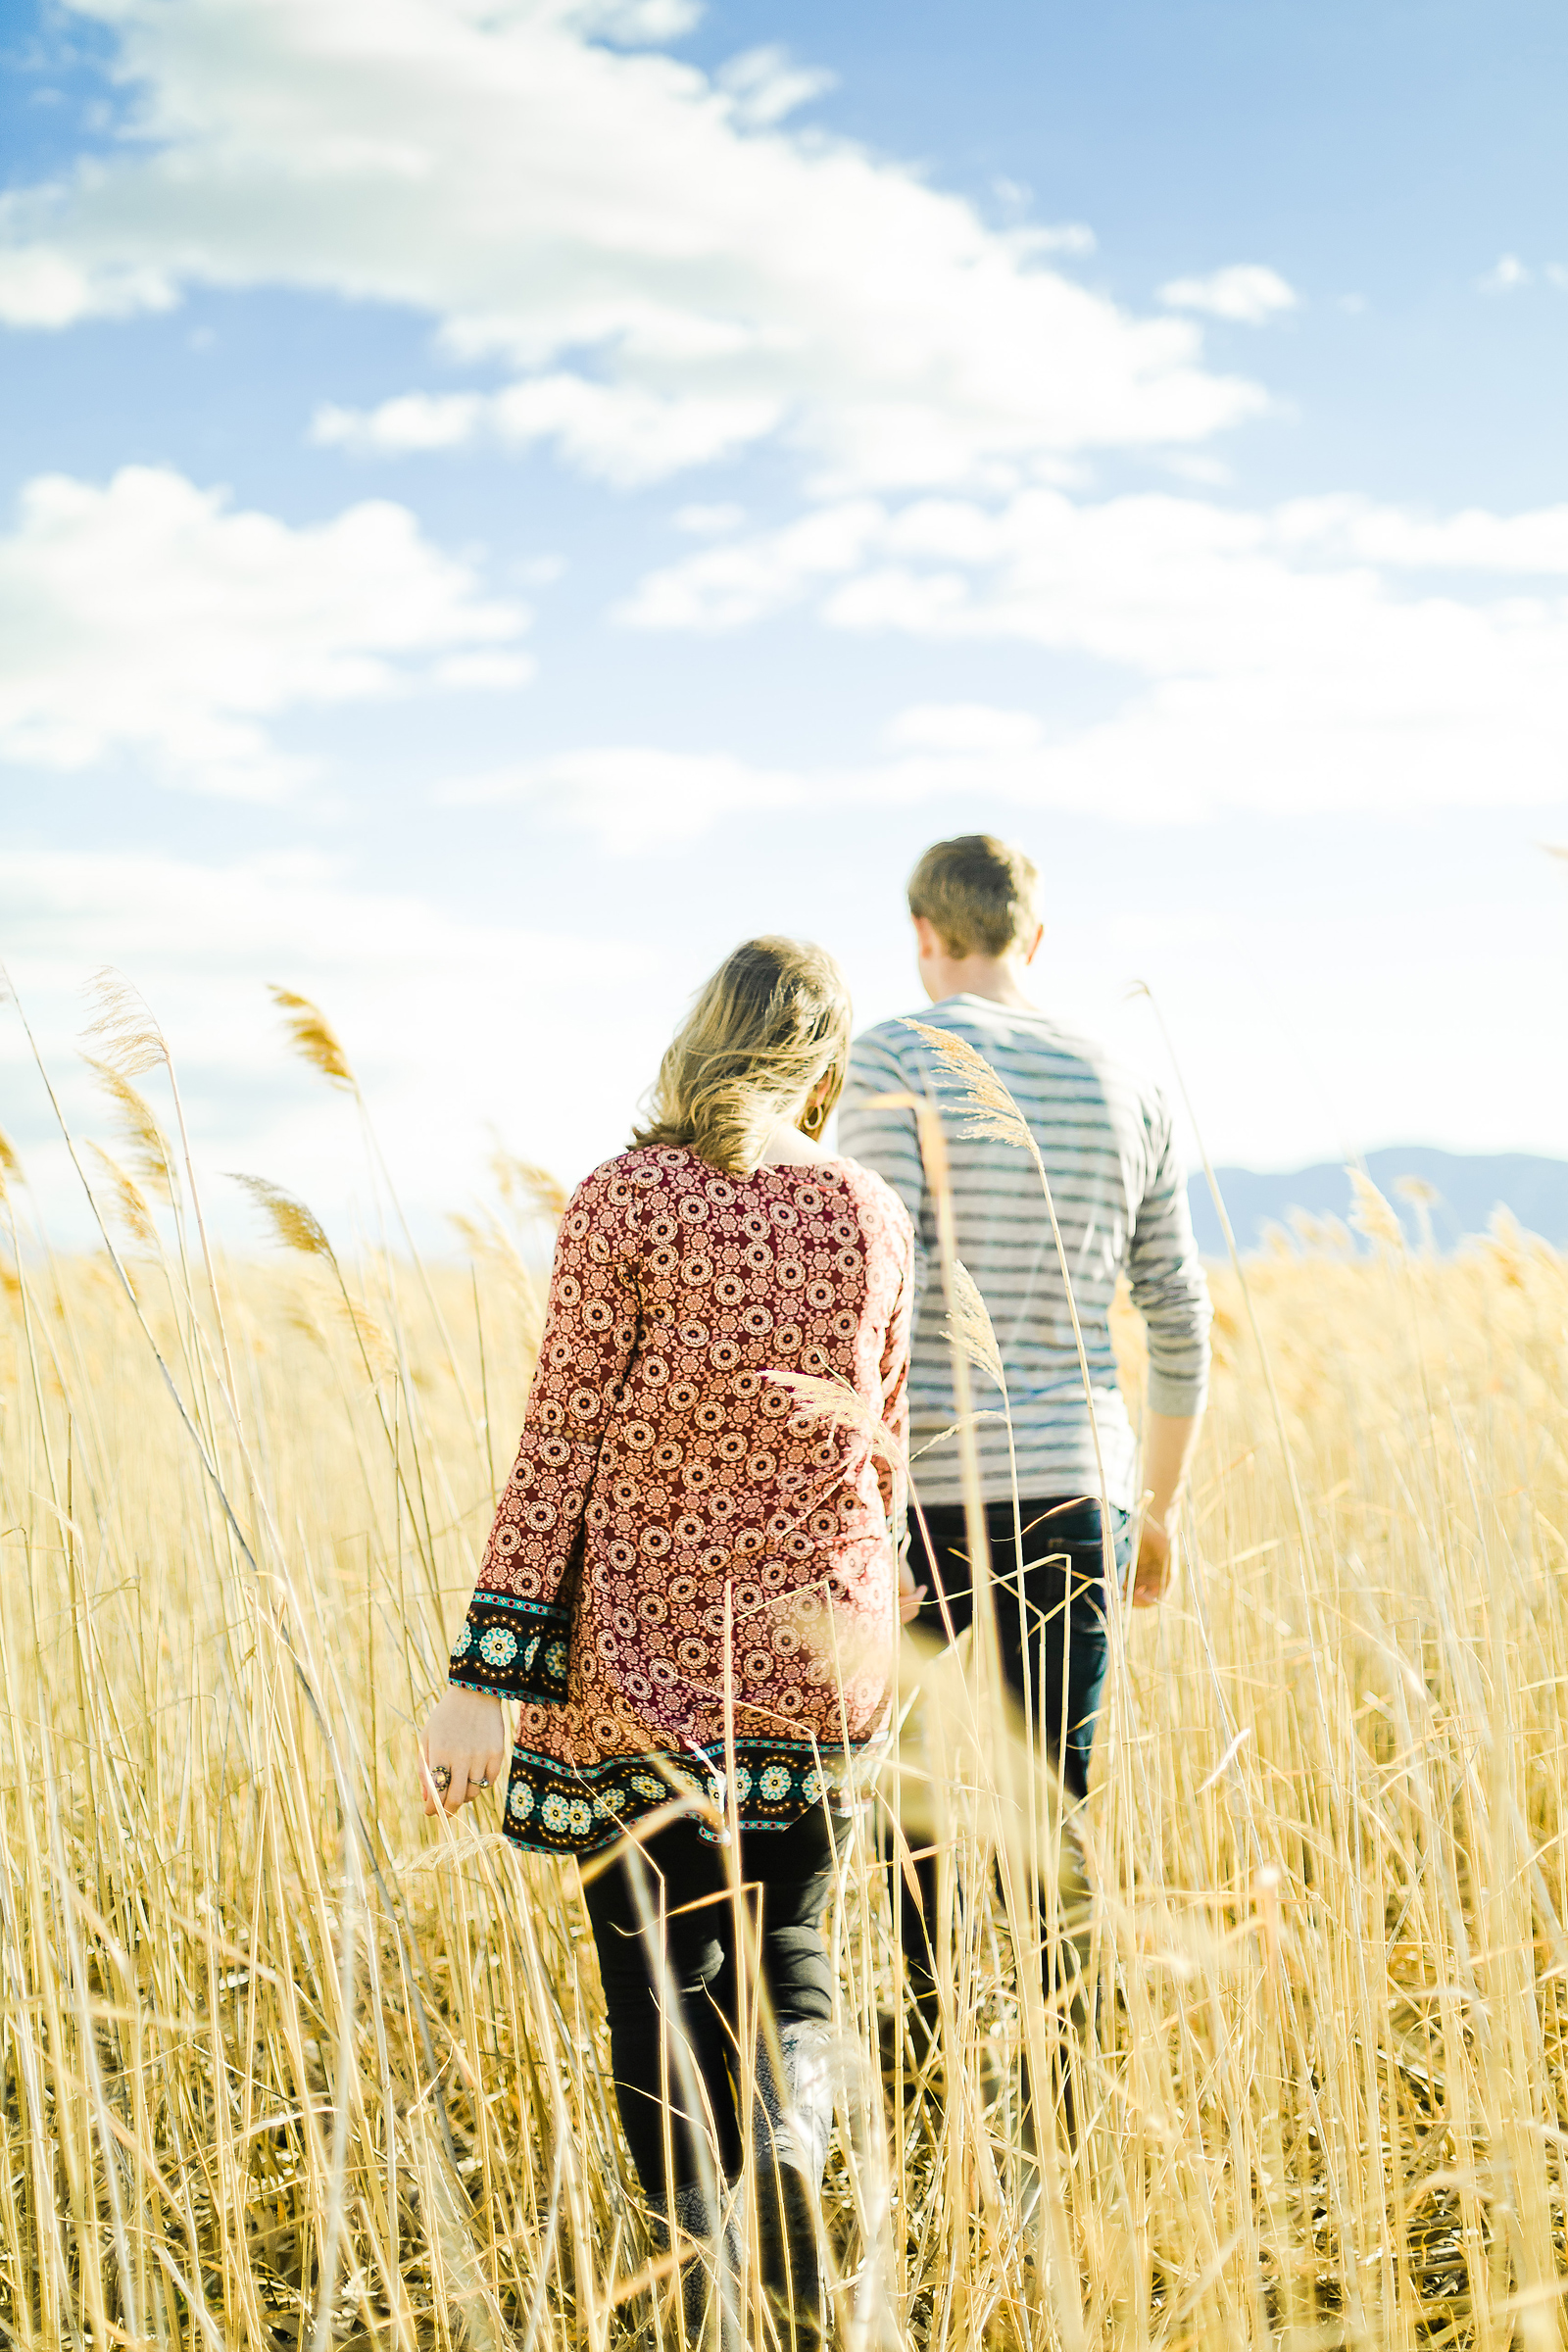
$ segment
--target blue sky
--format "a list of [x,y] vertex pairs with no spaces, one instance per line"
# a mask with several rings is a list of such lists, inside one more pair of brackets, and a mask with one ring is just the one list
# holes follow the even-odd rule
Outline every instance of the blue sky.
[[[84,1126],[102,1120],[73,1059],[86,975],[114,963],[148,995],[179,1058],[208,1165],[255,1168],[341,1211],[356,1165],[343,1110],[284,1058],[265,983],[317,994],[346,1035],[412,1197],[429,1218],[479,1182],[489,1130],[572,1177],[617,1144],[680,1004],[734,938],[764,928],[814,934],[842,955],[865,1018],[910,1007],[900,880],[929,838],[984,826],[1023,841],[1047,876],[1042,1000],[1170,1078],[1138,980],[1156,989],[1213,1154],[1274,1166],[1402,1141],[1568,1152],[1560,1050],[1568,874],[1540,845],[1568,840],[1568,516],[1561,464],[1568,245],[1559,147],[1568,24],[1548,6],[794,6],[656,0],[108,0],[37,11],[10,0],[0,81],[0,949]],[[63,1174],[15,1034],[0,1041],[1,1114],[51,1192]]]

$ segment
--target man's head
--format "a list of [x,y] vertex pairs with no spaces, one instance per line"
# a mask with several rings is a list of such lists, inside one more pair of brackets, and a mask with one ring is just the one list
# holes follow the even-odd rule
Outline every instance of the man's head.
[[1016,994],[1017,976],[1034,956],[1042,933],[1035,904],[1038,881],[1037,867],[1022,852],[990,835],[976,834],[940,842],[923,853],[908,882],[907,899],[916,931],[922,980],[934,1002],[957,993]]

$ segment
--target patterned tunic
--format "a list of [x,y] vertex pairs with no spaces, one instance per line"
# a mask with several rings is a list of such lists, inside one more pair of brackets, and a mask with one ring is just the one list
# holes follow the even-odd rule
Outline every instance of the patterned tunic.
[[746,1828],[783,1827],[847,1780],[887,1720],[897,1623],[895,1523],[905,1500],[863,1419],[844,1427],[808,1411],[770,1370],[835,1379],[904,1446],[913,1247],[909,1216],[883,1180],[850,1160],[765,1166],[741,1180],[677,1148],[632,1150],[594,1170],[572,1198],[559,1235],[543,1335],[519,1446],[450,1667],[452,1683],[520,1701],[504,1826],[525,1847],[583,1854],[611,1841],[625,1824],[689,1789],[723,1803],[727,1700],[739,1819]]

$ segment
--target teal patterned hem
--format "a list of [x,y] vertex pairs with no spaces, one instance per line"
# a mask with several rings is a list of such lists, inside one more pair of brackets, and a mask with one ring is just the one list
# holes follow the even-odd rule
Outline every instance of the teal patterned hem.
[[[514,1748],[503,1823],[508,1837],[528,1850],[585,1857],[615,1841],[633,1822],[683,1796],[694,1796],[719,1816],[725,1812],[724,1746],[720,1741],[706,1749],[614,1756],[579,1771],[521,1746]],[[784,1829],[824,1798],[834,1811],[846,1808],[867,1762],[881,1755],[881,1741],[822,1749],[808,1742],[758,1739],[735,1741],[736,1810],[743,1830]],[[705,1818],[700,1834],[717,1843],[721,1837]]]
[[537,1702],[560,1703],[568,1693],[570,1612],[560,1606],[481,1590],[476,1592],[451,1655],[448,1680],[460,1688]]

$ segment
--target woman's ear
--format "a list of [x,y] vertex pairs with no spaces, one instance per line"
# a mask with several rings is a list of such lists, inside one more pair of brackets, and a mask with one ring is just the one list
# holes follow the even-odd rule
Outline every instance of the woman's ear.
[[814,1141],[825,1125],[827,1117],[827,1098],[831,1083],[831,1073],[826,1073],[811,1089],[797,1122],[797,1130]]

